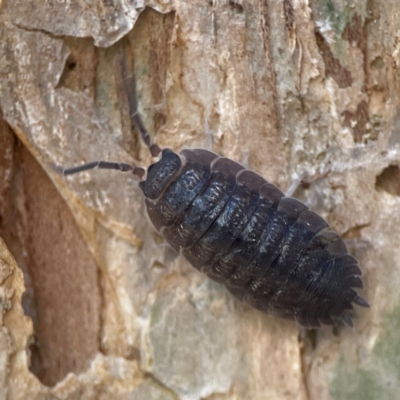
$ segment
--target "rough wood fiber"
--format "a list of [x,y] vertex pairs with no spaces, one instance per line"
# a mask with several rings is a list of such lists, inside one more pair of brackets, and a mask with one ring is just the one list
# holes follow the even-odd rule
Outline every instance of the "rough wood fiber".
[[[397,1],[256,0],[244,1],[94,1],[87,2],[14,0],[3,3],[0,9],[0,102],[3,118],[0,130],[0,213],[1,241],[0,290],[2,310],[0,314],[0,398],[119,399],[386,399],[399,398],[400,377],[398,355],[400,260],[400,201],[398,190],[400,154],[399,115],[400,20]],[[98,170],[63,180],[52,171],[51,163],[67,166],[98,159],[117,160],[148,165],[151,159],[131,128],[117,63],[125,53],[137,77],[140,107],[146,125],[161,147],[206,147],[242,162],[284,190],[306,175],[316,177],[308,187],[295,193],[353,243],[364,272],[372,310],[359,313],[354,330],[299,333],[296,325],[272,319],[235,302],[222,288],[203,277],[162,244],[148,222],[138,188],[128,175]],[[77,324],[72,330],[51,327],[46,319],[33,324],[24,312],[35,322],[35,314],[46,313],[56,325],[58,319]],[[48,211],[55,224],[39,230],[38,236],[28,240],[24,227],[30,226],[29,235],[44,223],[37,214]],[[40,343],[58,347],[64,363],[41,352]],[[74,239],[60,251],[56,244],[69,236],[61,234],[60,220]],[[72,299],[68,303],[59,292],[61,278]],[[55,365],[51,375],[42,375],[37,371]],[[62,259],[57,267],[54,260],[59,251]],[[63,220],[70,211],[74,219]],[[28,347],[32,352],[30,372]],[[10,209],[10,198],[18,200]],[[19,191],[25,178],[25,192]]]

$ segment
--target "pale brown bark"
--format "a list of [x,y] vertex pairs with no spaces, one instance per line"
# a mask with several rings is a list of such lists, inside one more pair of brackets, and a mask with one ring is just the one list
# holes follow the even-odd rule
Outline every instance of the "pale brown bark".
[[[4,2],[0,10],[0,237],[0,400],[56,398],[63,399],[377,399],[400,398],[399,332],[400,230],[400,155],[399,110],[400,24],[397,1],[286,0],[216,1],[145,1],[146,9],[137,9],[139,1],[116,0],[83,2],[14,0]],[[323,216],[353,244],[352,251],[362,264],[367,290],[362,294],[373,304],[372,310],[356,310],[355,330],[300,332],[295,323],[277,320],[241,305],[166,247],[147,219],[140,190],[128,174],[97,170],[66,179],[54,173],[53,164],[68,166],[100,159],[150,165],[151,158],[130,123],[119,63],[124,54],[136,76],[141,114],[148,129],[161,148],[206,147],[245,164],[285,190],[302,177],[313,177],[308,188],[300,186],[294,194]]]

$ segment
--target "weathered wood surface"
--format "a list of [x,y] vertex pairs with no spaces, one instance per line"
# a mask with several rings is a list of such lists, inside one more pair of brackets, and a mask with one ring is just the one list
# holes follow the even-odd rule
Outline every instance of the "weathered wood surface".
[[[194,0],[78,2],[55,0],[29,1],[5,1],[0,10],[0,229],[0,333],[0,399],[249,399],[393,399],[400,397],[399,293],[400,275],[400,122],[399,113],[400,19],[397,2],[322,0],[206,1]],[[52,164],[68,166],[99,159],[150,164],[151,158],[131,127],[118,64],[124,54],[137,78],[140,108],[146,125],[159,145],[177,150],[183,147],[206,147],[244,163],[284,190],[304,176],[315,177],[308,188],[300,187],[295,194],[323,216],[349,241],[364,270],[367,289],[363,294],[373,306],[371,310],[358,310],[354,329],[299,332],[297,325],[265,316],[234,301],[223,288],[207,280],[164,245],[147,220],[139,190],[130,175],[98,170],[63,179],[53,172]]]

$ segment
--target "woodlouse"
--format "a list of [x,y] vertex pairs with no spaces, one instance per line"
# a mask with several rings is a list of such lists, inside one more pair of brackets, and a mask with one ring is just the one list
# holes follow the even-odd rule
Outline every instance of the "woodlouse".
[[118,163],[98,161],[67,169],[60,169],[65,176],[94,168],[111,169],[130,171],[141,179],[139,185],[144,194],[148,214],[154,226],[174,249],[181,252],[193,266],[217,282],[224,284],[235,297],[261,311],[287,319],[291,319],[308,328],[343,323],[352,326],[352,320],[348,310],[352,309],[352,302],[365,308],[370,306],[353,288],[362,288],[361,272],[356,259],[349,255],[345,243],[337,234],[330,230],[327,222],[301,202],[291,197],[287,197],[275,186],[237,162],[203,149],[186,149],[177,154],[169,149],[162,150],[151,141],[138,113],[134,78],[125,79],[132,121],[154,157],[161,153],[161,159],[150,166],[144,179],[146,171],[141,167]]

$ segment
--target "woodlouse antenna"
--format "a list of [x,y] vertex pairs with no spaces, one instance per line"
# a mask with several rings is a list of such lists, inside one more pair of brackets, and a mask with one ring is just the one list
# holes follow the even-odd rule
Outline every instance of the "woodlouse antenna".
[[[147,130],[144,125],[138,110],[138,104],[136,92],[135,74],[127,75],[127,68],[126,57],[122,56],[120,64],[120,70],[123,82],[123,88],[127,97],[129,106],[129,113],[132,125],[136,128],[144,142],[149,149],[152,156],[156,157],[161,153],[162,149],[156,144],[151,142],[151,138]],[[67,175],[71,175],[96,168],[100,169],[119,170],[117,171],[127,172],[131,171],[132,173],[142,179],[146,172],[144,168],[139,167],[128,164],[117,162],[111,162],[100,160],[69,168],[64,168],[57,165],[53,166],[54,170],[63,176]]]
[[129,107],[129,112],[132,123],[149,149],[152,156],[157,157],[161,153],[162,149],[156,144],[151,142],[151,138],[147,130],[144,125],[138,110],[138,105],[136,91],[136,80],[134,74],[128,75],[127,70],[126,62],[126,58],[122,56],[121,63],[121,75],[123,78],[124,85],[123,85],[126,95],[128,99]]
[[99,169],[103,169],[118,170],[123,172],[127,172],[131,171],[135,175],[142,179],[145,173],[145,169],[128,164],[115,162],[101,161],[96,161],[69,168],[63,168],[56,165],[55,170],[64,176],[66,175],[70,175],[89,170],[97,168]]

